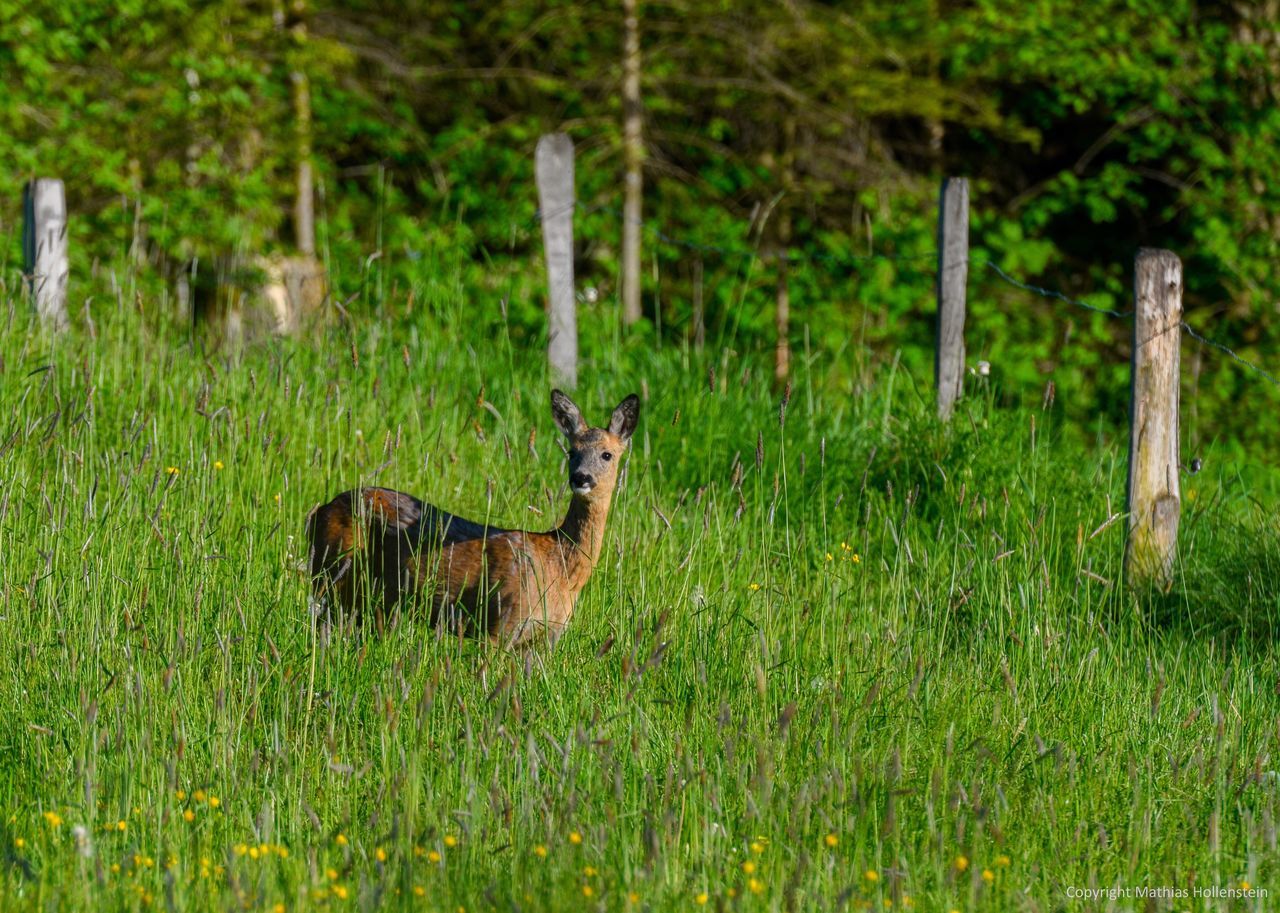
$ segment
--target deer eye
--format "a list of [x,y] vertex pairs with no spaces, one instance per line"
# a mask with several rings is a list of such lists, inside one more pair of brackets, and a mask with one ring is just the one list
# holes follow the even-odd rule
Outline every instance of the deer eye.
[[603,460],[608,461],[613,458],[613,454],[610,452],[602,452],[601,456]]

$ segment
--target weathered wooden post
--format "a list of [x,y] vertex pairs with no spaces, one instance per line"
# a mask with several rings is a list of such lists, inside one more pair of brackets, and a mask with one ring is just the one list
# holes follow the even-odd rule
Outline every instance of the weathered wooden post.
[[28,182],[24,196],[24,267],[38,315],[46,327],[55,330],[65,330],[69,324],[66,301],[69,270],[65,192],[63,183],[60,179],[41,178]]
[[551,373],[555,381],[571,389],[577,385],[577,329],[573,255],[574,153],[572,141],[566,134],[549,134],[542,136],[536,147],[535,164],[549,291],[549,340],[548,351]]
[[1131,432],[1127,504],[1129,531],[1125,559],[1126,581],[1131,585],[1154,585],[1166,591],[1172,586],[1180,510],[1179,474],[1179,360],[1182,314],[1182,266],[1178,257],[1167,250],[1140,249],[1135,260],[1135,302],[1133,348],[1131,367]]
[[943,421],[950,419],[956,401],[962,393],[964,370],[964,332],[969,243],[969,192],[967,178],[946,178],[941,185],[938,221],[937,330],[935,366],[938,414]]

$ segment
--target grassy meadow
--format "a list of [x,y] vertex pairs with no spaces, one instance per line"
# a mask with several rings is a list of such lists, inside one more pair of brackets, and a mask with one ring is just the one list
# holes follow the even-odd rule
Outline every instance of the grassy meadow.
[[1127,442],[1119,428],[1083,427],[1052,403],[1031,412],[1002,407],[999,390],[975,377],[950,429],[932,419],[931,379],[855,352],[798,352],[789,402],[772,388],[769,353],[740,353],[718,339],[703,352],[622,337],[605,305],[585,309],[580,406],[594,424],[633,389],[644,402],[599,566],[560,645],[528,660],[435,631],[410,613],[381,633],[312,623],[301,533],[307,510],[340,490],[369,482],[402,489],[463,515],[504,525],[554,527],[568,499],[539,341],[508,332],[496,304],[465,305],[446,285],[390,296],[381,313],[328,328],[321,343],[276,342],[234,354],[210,349],[115,302],[97,304],[69,337],[54,341],[35,332],[20,301],[7,301],[0,366],[0,910],[841,910],[1271,909],[1268,897],[1080,898],[1083,889],[1280,889],[1280,666],[1274,639],[1280,616],[1277,474],[1270,455],[1209,446],[1201,474],[1185,477],[1179,579],[1170,595],[1127,593],[1120,583]]

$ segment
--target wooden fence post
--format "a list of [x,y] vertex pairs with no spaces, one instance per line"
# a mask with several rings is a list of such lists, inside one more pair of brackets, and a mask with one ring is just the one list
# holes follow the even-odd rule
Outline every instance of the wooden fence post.
[[548,351],[551,373],[556,382],[573,390],[577,379],[577,330],[573,254],[574,168],[573,141],[565,134],[560,133],[541,136],[536,148],[535,167],[549,287],[549,340]]
[[67,288],[69,271],[66,209],[64,185],[60,179],[41,178],[30,181],[26,187],[24,197],[24,266],[37,312],[43,324],[53,330],[65,330],[69,324],[67,312]]
[[964,332],[969,244],[969,192],[967,178],[946,178],[941,186],[938,221],[937,330],[935,366],[938,414],[943,421],[950,419],[956,401],[962,393],[964,370]]
[[1131,368],[1131,432],[1127,504],[1129,531],[1125,559],[1126,580],[1131,586],[1153,584],[1166,592],[1172,585],[1180,509],[1179,478],[1179,360],[1182,314],[1182,266],[1178,256],[1167,250],[1140,249],[1135,260],[1135,303],[1133,349]]

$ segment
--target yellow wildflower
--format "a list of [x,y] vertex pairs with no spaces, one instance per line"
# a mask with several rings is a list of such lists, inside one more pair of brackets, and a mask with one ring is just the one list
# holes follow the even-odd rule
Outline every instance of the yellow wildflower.
[[548,852],[545,845],[540,844],[535,846],[533,852],[540,858],[546,858]]
[[14,839],[14,844],[15,848],[20,849],[25,848],[26,842],[24,838],[19,837]]
[[335,885],[331,887],[334,895],[343,900],[347,899],[349,893],[347,887],[340,885]]
[[748,887],[751,892],[755,894],[759,894],[763,892],[765,886],[764,886],[763,882],[754,877],[748,880]]
[[750,844],[750,849],[758,855],[762,854],[765,850],[765,846],[763,842],[757,839]]
[[969,866],[969,860],[962,854],[956,857],[954,864],[957,871],[964,872]]
[[332,881],[336,880],[339,876],[337,871],[333,868],[328,868],[325,873],[327,878]]
[[584,896],[589,898],[593,896],[594,890],[592,886],[588,884],[584,884],[582,887],[582,892]]
[[42,814],[44,818],[51,828],[55,828],[60,827],[63,821],[60,815],[52,811],[47,811]]
[[440,862],[442,858],[441,854],[437,851],[433,849],[427,853],[427,858],[431,863],[436,864]]
[[127,822],[121,818],[116,825],[116,829],[121,832],[125,831],[127,828]]
[[181,789],[177,789],[175,792],[175,796],[178,801],[183,801],[186,799],[187,795],[185,791]]
[[827,847],[832,848],[836,847],[839,841],[837,835],[833,833],[828,833],[824,838],[824,842]]
[[421,897],[425,896],[426,891],[423,887],[419,885],[415,885],[413,889],[415,896]]
[[444,845],[450,848],[455,847],[458,843],[458,839],[454,835],[450,834],[444,836],[443,841]]
[[707,904],[709,897],[708,893],[704,891],[697,894],[695,898],[695,902],[699,905],[703,905]]
[[380,862],[384,862],[387,860],[388,856],[384,848],[380,847],[375,850],[375,858]]
[[183,817],[185,821],[189,823],[195,821],[195,813],[190,809],[186,809],[183,813]]
[[571,844],[578,845],[582,843],[582,835],[576,830],[569,833],[568,838]]
[[874,882],[878,881],[879,877],[878,873],[874,870],[867,870],[864,874],[864,878],[869,881]]
[[999,855],[996,860],[996,864],[1003,867],[1007,867],[1011,864],[1011,860],[1009,856],[1005,855]]
[[348,843],[348,841],[344,834],[340,832],[336,835],[335,842],[340,846],[346,846]]
[[743,872],[749,875],[755,872],[756,868],[755,862],[748,860],[742,863],[741,866]]
[[215,460],[213,465],[214,469],[220,471],[224,468],[224,463],[220,460]]
[[166,468],[166,473],[171,476],[176,476],[179,472],[179,468],[174,466],[170,466]]
[[210,796],[208,801],[211,808],[217,808],[221,805],[221,800],[216,796]]
[[753,582],[754,583],[749,584],[749,589],[754,592],[761,589],[761,584]]
[[995,877],[994,873],[989,869],[984,869],[981,876],[983,880],[989,883],[993,882]]
[[633,891],[628,894],[628,901],[634,904],[640,902],[640,895],[636,892]]
[[206,800],[206,794],[201,788],[194,791],[192,796],[193,800],[198,803],[204,803]]

